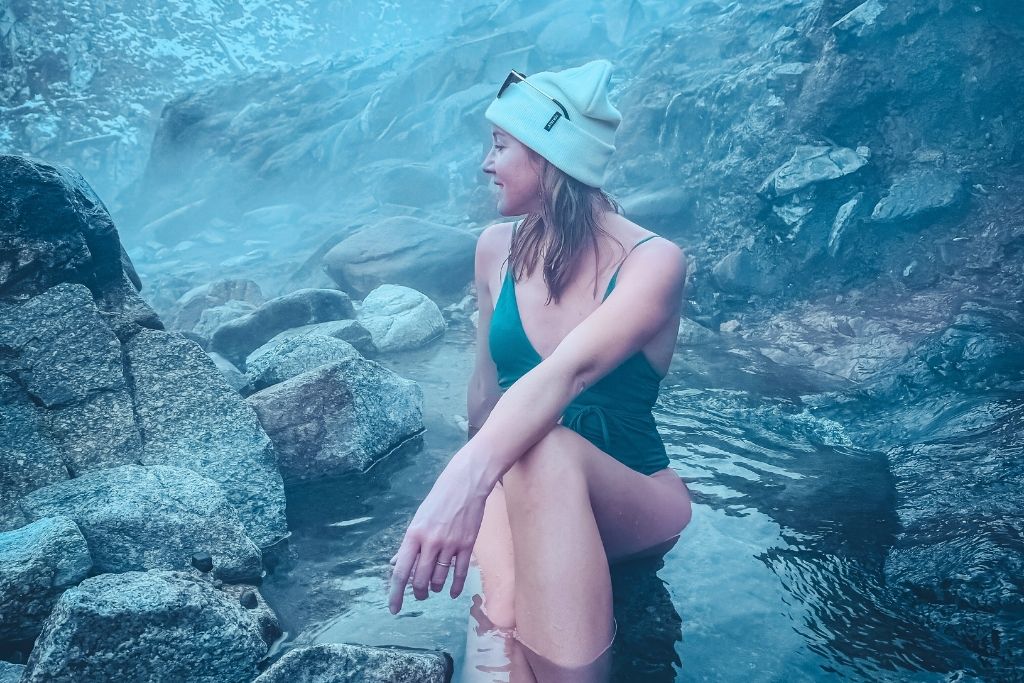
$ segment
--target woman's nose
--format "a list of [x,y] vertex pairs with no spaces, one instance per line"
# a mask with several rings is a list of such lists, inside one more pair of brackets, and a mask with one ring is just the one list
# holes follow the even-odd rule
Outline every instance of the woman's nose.
[[493,163],[493,150],[489,150],[486,155],[482,163],[481,168],[482,172],[489,174],[494,174]]

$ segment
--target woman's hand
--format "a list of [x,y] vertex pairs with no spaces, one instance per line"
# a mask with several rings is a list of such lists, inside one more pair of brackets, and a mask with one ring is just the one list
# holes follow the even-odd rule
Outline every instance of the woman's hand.
[[395,615],[401,610],[405,587],[412,576],[413,593],[419,601],[428,598],[427,585],[435,592],[439,592],[446,582],[452,564],[456,568],[450,592],[452,599],[461,594],[468,572],[471,555],[482,521],[486,499],[490,492],[483,489],[457,454],[440,475],[413,517],[398,551],[391,561],[394,566],[390,584],[389,609]]

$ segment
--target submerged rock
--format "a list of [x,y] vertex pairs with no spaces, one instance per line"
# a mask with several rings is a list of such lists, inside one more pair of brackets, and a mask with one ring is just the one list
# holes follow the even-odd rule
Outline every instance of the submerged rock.
[[437,305],[422,293],[407,287],[386,284],[374,289],[362,302],[358,320],[369,332],[377,351],[386,352],[412,349],[422,346],[443,334],[447,326]]
[[30,654],[23,683],[96,683],[152,680],[204,683],[248,683],[258,674],[256,666],[269,650],[254,616],[233,597],[215,588],[208,580],[179,572],[153,571],[102,575],[86,580],[62,595]]
[[318,645],[292,650],[256,679],[255,683],[295,683],[299,681],[306,683],[385,683],[396,681],[407,683],[445,683],[450,680],[454,669],[451,656],[444,652],[394,647],[375,647],[342,643]]
[[327,289],[302,289],[268,301],[251,313],[230,321],[218,328],[211,338],[210,350],[220,353],[237,365],[242,364],[248,354],[284,330],[310,324],[333,320],[353,319],[356,315],[349,297],[343,292]]
[[476,240],[472,234],[450,227],[413,218],[394,217],[384,220],[345,239],[329,251],[324,258],[324,268],[338,285],[358,297],[363,297],[381,284],[392,283],[414,288],[440,300],[449,300],[461,294],[473,277],[475,244]]
[[21,505],[28,516],[35,519],[63,514],[74,520],[87,540],[97,572],[117,573],[136,570],[188,568],[195,552],[207,552],[212,556],[214,574],[223,580],[238,581],[259,578],[262,569],[260,551],[247,535],[236,510],[230,505],[217,484],[187,469],[176,467],[127,465],[87,473],[77,478],[42,488],[25,497]]
[[17,530],[0,534],[0,641],[8,640],[35,639],[61,593],[85,579],[93,565],[86,540],[73,521],[64,515],[41,519]]
[[248,395],[329,363],[342,360],[361,357],[359,353],[351,344],[336,338],[317,335],[304,335],[287,338],[257,356],[255,351],[247,362],[246,384],[240,392],[244,395]]
[[225,380],[208,355],[193,342],[171,333],[145,330],[125,344],[125,353],[134,388],[137,421],[146,439],[140,462],[147,465],[168,465],[187,468],[219,484],[228,500],[238,512],[249,536],[259,547],[266,547],[287,535],[283,484],[277,466],[273,445],[251,409]]
[[423,392],[417,383],[402,378],[375,362],[360,357],[325,365],[259,392],[246,399],[255,410],[264,428],[274,442],[282,475],[288,483],[365,469],[410,436],[422,430]]

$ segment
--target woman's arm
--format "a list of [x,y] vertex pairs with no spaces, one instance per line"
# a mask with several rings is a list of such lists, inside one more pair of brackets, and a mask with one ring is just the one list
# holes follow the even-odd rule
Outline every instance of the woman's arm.
[[477,294],[478,310],[476,352],[474,369],[468,385],[467,400],[468,437],[472,438],[480,428],[501,396],[501,390],[497,380],[497,369],[491,357],[489,347],[489,334],[494,305],[494,297],[490,290],[490,273],[499,267],[498,255],[504,252],[503,242],[508,242],[511,224],[499,224],[488,228],[481,234],[477,242],[475,260],[475,286]]

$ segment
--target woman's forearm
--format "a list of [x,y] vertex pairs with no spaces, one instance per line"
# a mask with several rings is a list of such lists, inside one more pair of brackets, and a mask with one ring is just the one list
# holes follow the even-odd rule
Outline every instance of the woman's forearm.
[[520,456],[543,437],[558,421],[567,406],[583,389],[576,386],[576,374],[550,357],[519,379],[497,400],[484,425],[470,424],[478,429],[476,435],[470,429],[470,439],[453,457],[452,462],[456,461],[468,467],[474,485],[487,493]]

